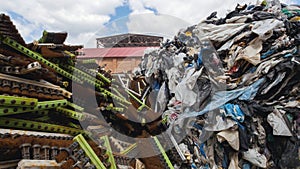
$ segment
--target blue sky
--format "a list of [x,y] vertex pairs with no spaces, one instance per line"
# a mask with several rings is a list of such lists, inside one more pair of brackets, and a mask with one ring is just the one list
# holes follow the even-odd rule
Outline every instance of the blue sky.
[[[112,34],[125,33],[129,32],[128,28],[125,24],[129,22],[129,16],[133,11],[130,7],[129,3],[126,3],[121,6],[119,6],[115,8],[115,13],[113,14],[109,14],[110,18],[109,22],[105,24],[105,26],[107,29],[111,29],[113,27],[112,25],[113,23],[117,24],[117,28],[118,27],[120,31],[113,31],[106,33],[108,34]],[[149,7],[145,7],[145,9],[146,9],[153,12],[156,16],[158,13],[158,11],[154,8]],[[103,37],[105,35],[104,33]]]
[[115,14],[110,14],[110,18],[111,17],[109,21],[110,21],[110,22],[115,20],[118,19],[119,19],[125,16],[127,16],[133,11],[130,8],[129,4],[127,3],[125,4],[124,4],[121,6],[116,7],[115,10]]
[[[102,33],[99,36],[103,36],[113,34],[117,34],[126,33],[129,31],[126,25],[126,24],[129,20],[128,17],[129,15],[132,11],[127,3],[123,5],[115,8],[115,12],[114,14],[110,14],[110,19],[107,24],[106,22],[104,25],[105,26],[104,30],[106,31],[101,33],[99,30],[99,33],[97,34]],[[114,29],[113,23],[117,24],[116,25],[115,27],[119,29],[118,30]]]
[[[101,36],[131,32],[132,33],[138,33],[157,34],[169,36],[175,35],[179,29],[198,23],[212,12],[218,11],[218,17],[224,17],[228,11],[233,10],[237,3],[255,4],[257,0],[212,0],[208,1],[198,0],[191,0],[187,1],[177,0],[108,0],[95,0],[91,1],[81,0],[26,0],[0,0],[0,12],[5,13],[9,15],[27,43],[37,40],[41,37],[43,30],[53,31],[57,32],[62,31],[68,32],[67,43],[78,44],[84,44],[90,47],[95,47],[95,38]],[[280,2],[289,4],[293,3],[298,5],[300,0],[284,0]]]

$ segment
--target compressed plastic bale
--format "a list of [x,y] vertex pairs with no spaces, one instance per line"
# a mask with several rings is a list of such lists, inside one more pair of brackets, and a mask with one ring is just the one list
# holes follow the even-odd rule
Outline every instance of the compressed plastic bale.
[[229,129],[227,130],[222,131],[218,133],[217,134],[217,138],[218,142],[223,143],[221,142],[227,141],[230,146],[235,150],[238,151],[239,149],[239,144],[240,146],[239,139],[239,134],[238,130],[233,130]]
[[[175,95],[175,96],[177,100],[181,100],[182,103],[188,106],[191,106],[195,104],[196,100],[197,94],[192,90],[194,86],[192,85],[188,85],[188,83],[192,83],[195,84],[196,80],[197,79],[186,78],[188,79],[184,79],[176,86]],[[197,76],[197,73],[193,74],[196,76]],[[194,82],[191,82],[192,81]]]
[[218,115],[215,117],[215,121],[211,122],[210,123],[205,125],[204,128],[205,130],[210,131],[219,131],[226,130],[238,124],[233,120],[228,118],[223,118],[222,115]]
[[261,40],[258,38],[255,39],[249,43],[249,44],[246,48],[241,50],[236,59],[237,62],[239,59],[243,59],[248,61],[250,63],[254,65],[255,65],[259,64],[261,60],[260,59],[260,52],[262,49],[262,40]]
[[278,110],[275,109],[274,112],[269,114],[267,118],[268,123],[270,124],[273,129],[273,135],[286,136],[292,136],[292,134],[286,123],[283,118],[281,114]]
[[229,117],[236,121],[241,122],[243,122],[245,118],[244,112],[243,112],[239,106],[240,105],[230,104],[232,103],[228,103],[224,105],[224,115],[227,117]]
[[165,86],[166,86],[165,82],[164,82],[161,87],[157,95],[157,97],[154,111],[158,113],[162,113],[165,109],[168,101],[168,91],[165,90],[167,90]]
[[231,24],[215,25],[203,23],[201,23],[197,25],[197,26],[199,30],[198,38],[201,40],[206,39],[211,39],[218,42],[222,42],[226,41],[232,37],[237,33],[244,29],[244,28],[249,25],[244,23]]
[[240,169],[239,165],[237,164],[239,164],[238,153],[236,152],[231,152],[230,155],[230,162],[228,168],[231,169]]
[[[180,118],[194,117],[197,116],[202,115],[206,113],[211,110],[218,108],[228,102],[237,98],[242,97],[243,99],[241,100],[249,100],[254,95],[255,95],[259,87],[264,81],[264,79],[259,79],[259,80],[252,84],[252,85],[242,88],[234,90],[228,91],[219,91],[215,93],[212,97],[211,102],[209,102],[207,106],[202,110],[198,112],[192,112],[184,113]],[[247,91],[250,91],[248,94]],[[244,94],[246,94],[247,93],[246,97]]]
[[242,153],[243,155],[243,159],[244,159],[250,162],[254,165],[258,167],[265,168],[267,168],[267,157],[266,159],[265,155],[258,153],[259,152],[255,149],[250,149],[247,151]]
[[257,21],[255,22],[253,27],[252,28],[252,32],[257,34],[261,40],[266,40],[271,37],[273,33],[272,31],[277,28],[283,27],[284,25],[285,24],[281,21],[276,19],[266,19],[268,20]]

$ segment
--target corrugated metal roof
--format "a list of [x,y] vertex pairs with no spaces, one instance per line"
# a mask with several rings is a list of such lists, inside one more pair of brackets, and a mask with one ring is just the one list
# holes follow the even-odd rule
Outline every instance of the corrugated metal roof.
[[86,48],[80,49],[77,51],[84,54],[82,55],[80,55],[76,58],[95,58],[112,57],[142,57],[144,53],[145,49],[149,48],[147,47],[125,47],[121,48],[115,47],[117,48]]
[[96,39],[96,40],[101,39],[107,39],[117,37],[124,37],[133,36],[137,36],[152,37],[158,38],[162,38],[164,37],[150,34],[145,34],[131,33],[127,33],[125,34],[117,34],[110,36],[105,36],[97,38]]

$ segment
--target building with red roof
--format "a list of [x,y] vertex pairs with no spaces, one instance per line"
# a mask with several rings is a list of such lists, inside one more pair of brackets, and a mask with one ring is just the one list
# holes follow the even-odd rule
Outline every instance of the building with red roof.
[[146,35],[134,34],[123,34],[121,35],[117,35],[106,37],[101,38],[97,38],[97,48],[83,48],[78,50],[79,54],[78,59],[95,59],[97,63],[101,66],[106,64],[106,69],[112,70],[112,73],[124,73],[132,70],[137,67],[140,62],[145,50],[150,47],[159,47],[160,43],[163,41],[163,37]]

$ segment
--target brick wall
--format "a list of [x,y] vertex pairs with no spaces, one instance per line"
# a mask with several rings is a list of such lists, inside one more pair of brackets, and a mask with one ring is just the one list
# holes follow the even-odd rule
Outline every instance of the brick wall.
[[122,58],[118,57],[120,58],[102,58],[97,60],[97,64],[101,66],[105,64],[107,65],[106,68],[107,70],[111,70],[113,74],[114,73],[122,73],[126,72],[131,71],[136,67],[138,66],[138,65],[141,61],[141,57],[130,57]]

